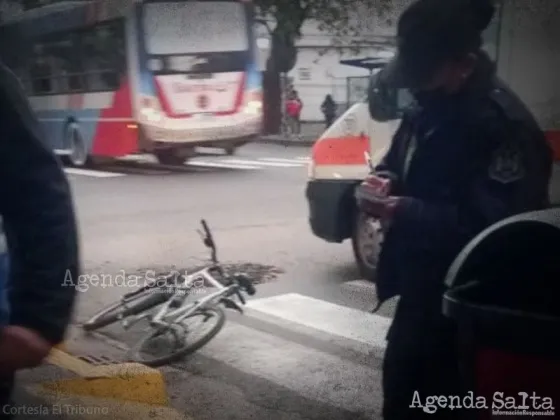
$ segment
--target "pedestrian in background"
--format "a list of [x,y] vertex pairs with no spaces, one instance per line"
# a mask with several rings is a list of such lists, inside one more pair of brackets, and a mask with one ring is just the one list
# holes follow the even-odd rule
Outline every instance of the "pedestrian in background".
[[[75,288],[63,285],[69,276],[77,280],[79,273],[79,259],[77,231],[70,188],[65,175],[55,155],[43,141],[43,134],[15,75],[0,62],[0,123],[2,130],[0,137],[0,214],[5,235],[0,233],[1,239],[6,240],[0,272],[0,293],[2,300],[0,311],[3,315],[0,326],[0,407],[10,404],[15,374],[18,370],[37,366],[44,360],[53,346],[60,343],[70,322],[76,294]],[[2,409],[2,418],[9,418]]]
[[288,126],[291,134],[299,135],[301,131],[301,126],[300,121],[301,113],[303,106],[302,102],[298,95],[298,92],[294,90],[290,94],[286,102],[286,113],[288,120]]
[[323,113],[326,125],[326,129],[330,127],[334,121],[336,114],[336,104],[331,95],[332,94],[327,94],[321,106],[321,112]]
[[442,297],[445,291],[444,278],[452,262],[466,244],[487,227],[512,215],[546,208],[549,204],[548,192],[553,162],[551,149],[536,121],[518,97],[497,77],[495,65],[482,49],[482,32],[491,20],[494,10],[490,0],[418,0],[405,10],[398,21],[396,58],[381,71],[370,97],[370,112],[374,119],[378,103],[383,103],[387,87],[407,87],[414,94],[415,105],[405,113],[386,156],[375,169],[373,176],[390,180],[388,195],[369,202],[359,201],[362,210],[381,221],[386,230],[379,260],[376,279],[379,306],[392,297],[400,296],[389,333],[383,368],[383,418],[387,420],[459,418],[459,410],[439,409],[433,414],[424,413],[421,408],[411,408],[414,392],[424,401],[429,396],[463,395],[458,367],[455,325],[442,315]]

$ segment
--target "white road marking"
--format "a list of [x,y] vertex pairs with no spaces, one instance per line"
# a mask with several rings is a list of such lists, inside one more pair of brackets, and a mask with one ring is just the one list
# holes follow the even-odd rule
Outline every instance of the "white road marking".
[[[379,340],[363,339],[367,332],[367,336],[386,335],[380,325],[390,322],[376,315],[296,294],[287,294],[268,298],[252,299],[247,303],[246,317],[255,318],[281,328],[315,340],[310,346],[304,339],[295,341],[288,336],[276,336],[273,328],[263,330],[239,323],[235,318],[228,319],[223,328],[210,342],[196,352],[203,357],[234,369],[250,377],[260,378],[312,401],[316,401],[360,414],[365,418],[378,418],[379,408],[379,396],[382,372],[373,364],[373,358],[382,357],[380,350],[371,346],[381,344]],[[356,343],[364,350],[357,350],[366,357],[356,357]],[[332,351],[334,344],[340,351]],[[323,341],[327,347],[320,346]]]
[[[185,166],[204,168],[211,169],[211,168],[222,169],[245,170],[258,170],[266,167],[281,168],[297,168],[305,166],[306,163],[301,159],[273,158],[268,157],[249,159],[231,158],[218,156],[216,158],[199,160],[198,156],[185,162]],[[99,178],[108,178],[128,175],[123,173],[98,171],[75,168],[67,168],[66,172],[70,174],[88,176]],[[155,157],[149,154],[137,154],[135,155],[130,155],[119,158],[118,160],[140,163],[150,163],[157,164]]]
[[[379,393],[379,371],[368,367],[313,348],[232,322],[227,322],[221,332],[197,353],[223,363],[246,374],[256,376],[288,389],[308,399],[333,405],[350,411],[371,414],[376,411],[377,399],[371,397]],[[313,311],[317,307],[310,307],[309,312]],[[325,322],[333,321],[326,318]]]
[[78,168],[65,168],[64,171],[68,174],[76,175],[80,175],[98,178],[111,178],[116,177],[125,176],[126,174],[114,172],[109,172],[90,170]]
[[202,167],[232,169],[240,169],[255,170],[262,169],[262,167],[254,165],[246,164],[241,164],[227,163],[208,161],[193,161],[195,160],[187,162],[186,166],[198,166]]
[[125,161],[142,162],[144,162],[157,163],[157,159],[152,155],[148,154],[139,154],[135,155],[129,155],[121,157],[117,160]]
[[298,294],[292,293],[265,298],[255,299],[246,303],[248,308],[292,322],[337,336],[353,340],[379,348],[386,348],[386,335],[391,323],[390,319],[374,314],[312,298]]
[[344,282],[341,287],[345,287],[353,289],[368,290],[375,291],[375,285],[373,282],[363,279],[358,279],[360,280],[355,280]]
[[281,163],[285,163],[300,167],[305,166],[305,162],[300,161],[296,159],[275,158],[260,158],[257,160],[264,162]]
[[255,165],[255,164],[264,166],[279,167],[289,168],[292,167],[300,167],[301,165],[302,164],[294,163],[266,162],[262,162],[260,158],[259,161],[250,160],[234,159],[226,159],[228,160],[223,160],[229,163],[240,164],[251,164]]

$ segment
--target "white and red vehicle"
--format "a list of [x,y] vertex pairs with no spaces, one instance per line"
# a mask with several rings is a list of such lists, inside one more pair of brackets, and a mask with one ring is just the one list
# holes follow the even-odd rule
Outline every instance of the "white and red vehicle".
[[239,146],[251,141],[260,134],[262,122],[262,86],[254,28],[253,6],[250,1],[97,0],[64,2],[24,12],[4,22],[3,29],[11,29],[24,35],[26,48],[19,48],[21,54],[8,53],[7,63],[19,77],[47,133],[52,148],[78,166],[84,165],[96,157],[116,158],[137,153],[153,153],[163,164],[181,164],[200,146],[219,147],[231,154]]
[[[313,146],[306,195],[309,206],[309,222],[314,235],[328,242],[339,243],[351,238],[357,263],[364,278],[372,279],[381,243],[379,225],[359,212],[355,202],[354,189],[369,173],[368,157],[375,166],[383,156],[399,123],[399,115],[409,103],[410,98],[404,90],[394,91],[393,119],[387,122],[379,122],[371,119],[366,97],[362,103],[356,103],[322,134]],[[521,0],[499,0],[495,19],[485,33],[487,51],[496,61],[499,75],[526,103],[544,130],[555,152],[555,159],[560,162],[560,42],[560,9],[558,0],[536,0],[529,2]],[[559,177],[555,176],[551,185],[551,197],[553,202],[560,202]],[[555,166],[556,175],[560,166]]]

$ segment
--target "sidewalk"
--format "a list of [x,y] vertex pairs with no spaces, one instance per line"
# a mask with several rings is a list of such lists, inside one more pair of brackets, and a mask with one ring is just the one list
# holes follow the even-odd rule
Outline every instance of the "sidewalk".
[[139,364],[129,363],[90,363],[56,348],[45,364],[37,368],[19,372],[14,395],[14,406],[2,407],[2,413],[13,413],[16,419],[27,419],[39,417],[46,419],[83,420],[99,420],[109,418],[113,420],[128,420],[132,418],[139,420],[157,419],[166,420],[192,420],[192,418],[181,413],[171,407],[162,372]]
[[302,122],[301,131],[301,136],[289,138],[291,137],[282,134],[272,135],[262,135],[260,140],[262,143],[277,144],[288,146],[293,146],[308,147],[313,145],[318,138],[324,131],[325,127],[325,123]]

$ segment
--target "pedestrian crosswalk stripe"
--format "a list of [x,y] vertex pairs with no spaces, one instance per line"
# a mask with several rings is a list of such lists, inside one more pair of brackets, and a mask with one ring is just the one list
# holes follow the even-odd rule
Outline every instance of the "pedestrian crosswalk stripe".
[[246,304],[251,309],[311,328],[333,335],[360,342],[378,348],[384,348],[386,344],[385,340],[391,321],[387,318],[355,309],[294,293],[290,293],[271,297],[251,300]]
[[[306,159],[301,157],[295,158],[289,158],[259,157],[242,159],[238,158],[218,157],[214,159],[200,159],[197,157],[185,162],[185,167],[212,169],[212,168],[221,169],[244,170],[259,170],[267,167],[274,168],[299,168],[306,165]],[[65,172],[69,174],[86,176],[98,178],[113,178],[128,175],[127,173],[103,171],[101,170],[92,170],[77,168],[65,168]],[[149,155],[131,155],[119,160],[140,163],[138,164],[149,163],[156,163],[154,158]],[[121,169],[126,172],[126,167]]]
[[255,170],[262,169],[262,167],[255,165],[247,164],[225,163],[221,162],[205,161],[191,161],[186,164],[189,166],[194,166],[207,167],[211,168],[213,167],[217,168],[232,169],[242,169]]
[[262,161],[260,158],[259,161],[250,160],[234,159],[226,159],[225,162],[237,164],[261,165],[275,167],[282,167],[286,168],[293,167],[297,167],[301,166],[300,164],[292,162],[293,163],[280,162],[276,162]]
[[374,292],[375,290],[375,285],[372,281],[363,279],[357,279],[359,280],[354,280],[348,281],[342,284],[342,287],[352,289],[364,291],[369,291]]
[[201,355],[225,364],[245,374],[258,377],[292,391],[310,400],[318,401],[357,413],[365,413],[368,418],[374,418],[378,403],[374,397],[379,394],[379,380],[380,372],[363,364],[352,362],[331,354],[233,322],[227,322],[222,331],[198,352]]
[[[178,362],[175,367],[191,372],[199,370],[199,362],[209,366],[209,375],[243,375],[230,377],[224,381],[239,380],[241,388],[250,382],[252,386],[260,380],[272,386],[264,390],[287,392],[295,398],[301,397],[313,404],[324,404],[330,414],[338,409],[356,414],[356,419],[379,418],[380,406],[379,398],[381,377],[380,364],[383,351],[374,347],[384,345],[380,340],[371,340],[365,336],[385,336],[385,325],[390,321],[373,314],[294,293],[253,299],[247,303],[245,315],[231,314],[221,331],[208,343],[187,359]],[[146,331],[142,328],[132,328],[124,338],[128,347],[137,341]]]
[[276,158],[259,158],[259,162],[260,161],[268,163],[283,163],[288,164],[299,167],[305,165],[305,162],[300,161],[296,159]]
[[89,170],[78,168],[65,168],[64,171],[68,174],[89,176],[99,178],[108,178],[124,176],[126,175],[122,173],[111,172],[107,172],[94,170]]

